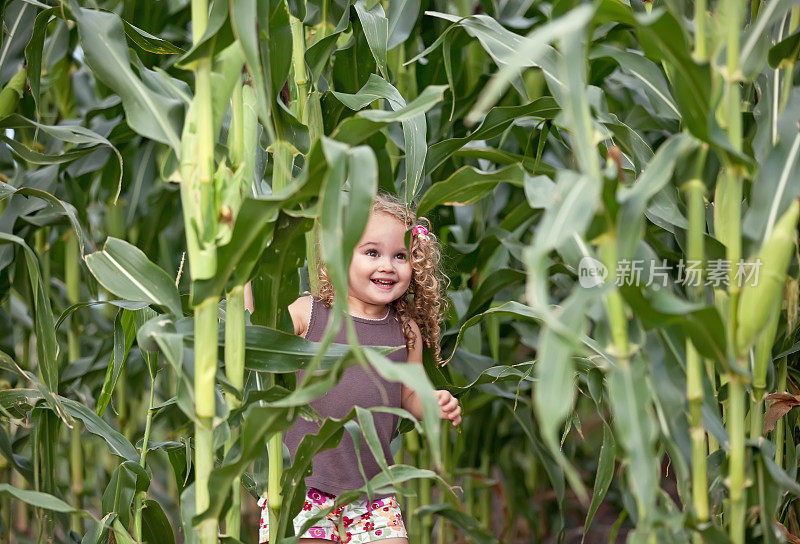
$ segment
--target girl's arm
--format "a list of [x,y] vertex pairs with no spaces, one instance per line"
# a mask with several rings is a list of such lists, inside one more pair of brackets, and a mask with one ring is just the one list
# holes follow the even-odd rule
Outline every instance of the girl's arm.
[[[294,326],[295,334],[303,337],[307,331],[312,302],[311,296],[304,296],[298,298],[288,306],[289,312]],[[252,315],[254,308],[251,283],[249,282],[245,285],[244,292],[244,301],[245,307]]]
[[302,296],[297,299],[288,306],[288,308],[294,327],[295,334],[299,336],[305,336],[308,328],[312,304],[312,296]]
[[[460,424],[461,420],[461,409],[457,399],[449,392],[445,390],[435,390],[440,409],[440,417],[443,419],[448,419],[452,421],[454,426]],[[409,412],[419,420],[423,418],[422,405],[417,392],[403,384],[401,390],[401,407]],[[423,344],[420,331],[418,326],[414,321],[410,321],[415,338],[414,347],[409,350],[408,362],[422,365],[422,354]]]

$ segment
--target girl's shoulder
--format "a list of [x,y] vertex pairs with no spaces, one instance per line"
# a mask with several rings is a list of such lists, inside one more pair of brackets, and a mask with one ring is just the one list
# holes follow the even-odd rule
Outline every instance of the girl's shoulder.
[[304,337],[308,329],[313,303],[313,297],[310,295],[305,295],[298,298],[288,306],[288,308],[295,330],[295,334]]

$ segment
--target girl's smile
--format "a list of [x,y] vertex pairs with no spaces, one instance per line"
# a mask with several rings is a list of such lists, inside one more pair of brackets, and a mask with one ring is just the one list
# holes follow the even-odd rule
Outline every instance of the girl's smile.
[[355,249],[349,271],[349,288],[348,299],[351,313],[359,317],[382,318],[385,314],[387,305],[403,295],[408,289],[411,279],[411,267],[408,261],[408,252],[405,245],[406,226],[388,213],[373,213],[370,217],[363,235]]

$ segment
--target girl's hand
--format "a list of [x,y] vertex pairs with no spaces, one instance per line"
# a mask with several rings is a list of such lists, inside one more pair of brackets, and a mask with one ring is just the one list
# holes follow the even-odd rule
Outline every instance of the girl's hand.
[[437,390],[435,391],[440,408],[440,417],[443,419],[447,419],[451,420],[453,425],[455,426],[460,424],[462,420],[461,415],[461,408],[458,401],[449,391],[443,390]]

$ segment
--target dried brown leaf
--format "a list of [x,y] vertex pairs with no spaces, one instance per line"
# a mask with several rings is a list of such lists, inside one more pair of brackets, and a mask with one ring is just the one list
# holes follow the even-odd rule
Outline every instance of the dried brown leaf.
[[800,538],[790,532],[788,528],[779,522],[775,521],[780,528],[783,532],[787,543],[792,544],[800,544]]
[[770,402],[764,421],[764,432],[766,433],[773,430],[777,421],[786,414],[794,407],[800,405],[800,395],[792,395],[785,393],[772,393],[764,397],[765,401]]

